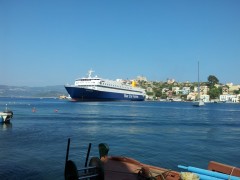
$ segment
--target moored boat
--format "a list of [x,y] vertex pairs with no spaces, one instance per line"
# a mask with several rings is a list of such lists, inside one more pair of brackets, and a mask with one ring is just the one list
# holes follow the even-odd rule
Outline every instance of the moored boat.
[[198,92],[197,101],[195,101],[193,102],[193,106],[198,107],[204,106],[205,104],[203,100],[202,98],[201,100],[200,93],[200,89],[199,74],[199,61],[198,63]]
[[93,72],[94,71],[90,70],[88,72],[88,77],[80,78],[76,80],[74,85],[65,85],[65,88],[72,99],[74,101],[116,101],[120,100],[129,101],[143,101],[145,98],[145,94],[146,96],[145,90],[141,88],[136,86],[136,82],[131,80],[131,84],[129,81],[126,81],[119,79],[115,81],[111,80],[103,79],[96,76],[94,77],[91,76]]
[[200,107],[200,106],[204,106],[205,104],[203,100],[202,99],[198,99],[200,100],[193,102],[193,106]]
[[6,107],[5,111],[1,112],[0,111],[0,116],[2,120],[3,123],[9,123],[10,121],[13,117],[13,112]]
[[68,139],[68,143],[66,157],[65,170],[64,174],[65,176],[65,180],[85,179],[92,180],[156,180],[200,180],[240,180],[240,168],[235,167],[227,165],[212,161],[209,162],[208,170],[200,169],[201,168],[179,166],[179,168],[183,168],[189,172],[179,172],[160,167],[145,164],[138,161],[134,159],[128,157],[118,156],[108,156],[109,148],[107,144],[103,143],[99,144],[99,152],[100,158],[96,157],[91,158],[88,167],[87,164],[91,147],[91,143],[89,146],[85,164],[85,167],[81,169],[77,169],[77,167],[73,161],[68,159],[69,150],[70,144],[70,139]]

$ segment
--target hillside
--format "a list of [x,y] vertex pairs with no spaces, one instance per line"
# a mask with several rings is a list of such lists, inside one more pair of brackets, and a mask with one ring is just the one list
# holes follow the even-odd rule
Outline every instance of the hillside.
[[41,87],[37,87],[19,86],[14,86],[0,85],[0,97],[58,97],[61,95],[68,95],[63,85],[49,86]]

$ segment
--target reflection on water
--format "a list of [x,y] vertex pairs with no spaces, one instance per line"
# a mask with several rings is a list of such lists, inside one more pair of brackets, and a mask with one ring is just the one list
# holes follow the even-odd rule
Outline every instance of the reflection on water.
[[11,122],[7,123],[1,122],[0,125],[1,130],[4,131],[5,131],[12,128],[12,123]]

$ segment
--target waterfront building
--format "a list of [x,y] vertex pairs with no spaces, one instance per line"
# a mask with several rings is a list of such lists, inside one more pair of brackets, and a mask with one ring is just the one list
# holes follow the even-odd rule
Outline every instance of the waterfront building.
[[182,90],[182,94],[185,95],[186,95],[190,93],[190,87],[183,87]]
[[240,85],[232,85],[230,86],[229,87],[229,94],[233,94],[235,92],[233,91],[238,91],[240,89]]
[[237,95],[227,94],[225,95],[220,95],[219,100],[221,102],[228,102],[235,103],[239,102],[240,95]]
[[190,92],[187,96],[187,100],[190,101],[195,101],[198,94],[195,92]]
[[179,95],[181,91],[180,88],[181,87],[172,87],[172,91],[175,92],[176,95]]
[[226,95],[229,94],[229,88],[227,86],[223,86],[225,87],[222,87],[222,95]]
[[167,84],[173,84],[175,81],[175,79],[167,79]]
[[162,91],[163,94],[168,92],[170,90],[167,88],[163,88]]
[[167,93],[167,96],[170,98],[174,97],[173,96],[173,91],[169,90]]
[[202,94],[204,95],[200,95],[200,99],[204,100],[203,101],[204,103],[205,101],[205,103],[210,101],[210,96],[206,94]]
[[[192,92],[187,95],[187,100],[192,101],[193,101],[197,100],[198,94],[197,92]],[[201,100],[202,98],[203,102],[205,102],[205,103],[210,101],[210,96],[206,94],[201,94],[200,97]]]
[[[203,95],[207,95],[209,90],[208,86],[200,86],[200,94]],[[194,87],[194,92],[198,92],[198,87]]]
[[181,90],[180,87],[173,87],[172,89],[173,93],[174,91],[176,95],[180,95],[180,94],[184,95],[188,95],[190,92],[190,87],[183,87]]
[[147,81],[147,78],[143,76],[137,76],[137,79],[135,80],[140,81]]
[[147,87],[146,91],[149,92],[153,93],[151,92],[153,92],[153,88],[151,87]]

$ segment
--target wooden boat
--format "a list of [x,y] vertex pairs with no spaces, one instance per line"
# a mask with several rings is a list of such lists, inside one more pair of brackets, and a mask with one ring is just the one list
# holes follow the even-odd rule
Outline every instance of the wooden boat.
[[125,180],[130,179],[128,180],[143,179],[154,179],[158,180],[162,179],[169,180],[176,180],[180,179],[180,174],[177,172],[162,168],[144,164],[137,161],[131,158],[125,157],[106,157],[108,158],[101,159],[104,169],[104,179],[108,180],[112,179],[119,180]]
[[[65,172],[64,171],[65,179],[66,180],[86,179],[91,180],[191,180],[195,180],[204,179],[192,172],[187,172],[194,176],[185,175],[186,174],[164,168],[144,164],[134,159],[128,157],[116,156],[108,156],[109,149],[108,145],[103,143],[99,144],[99,150],[100,158],[96,157],[93,157],[90,159],[89,166],[87,166],[91,144],[89,146],[85,164],[85,168],[79,169],[78,170],[74,162],[68,159],[69,150],[70,142],[69,138],[66,157]],[[209,172],[219,172],[223,173],[227,175],[228,179],[236,180],[240,180],[240,168],[235,167],[211,161],[208,167]],[[213,177],[209,175],[207,178],[209,180],[217,180],[218,178]],[[202,171],[207,171],[206,169]]]

